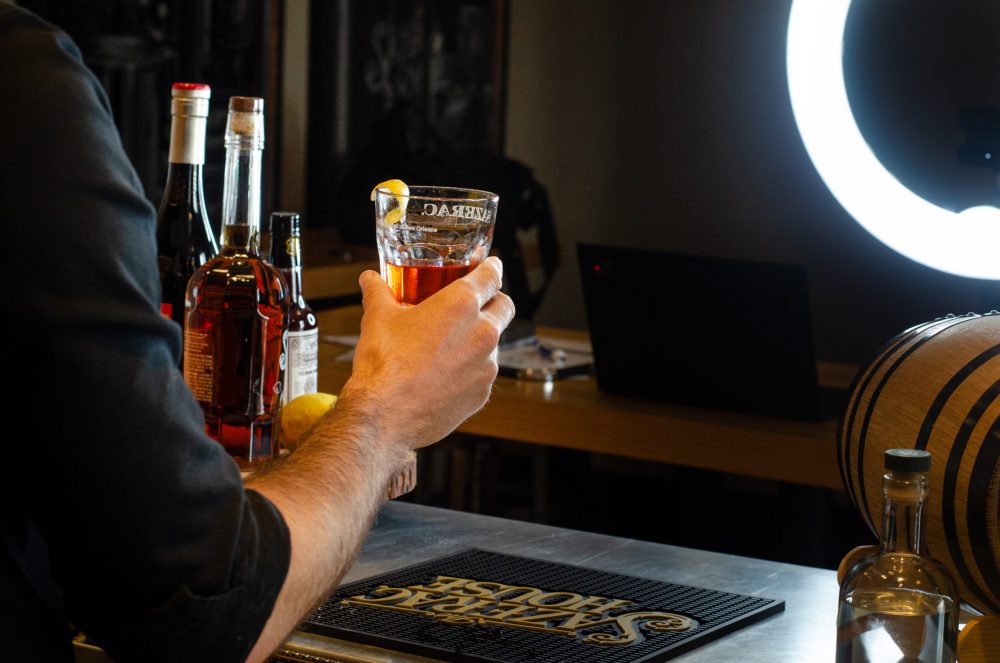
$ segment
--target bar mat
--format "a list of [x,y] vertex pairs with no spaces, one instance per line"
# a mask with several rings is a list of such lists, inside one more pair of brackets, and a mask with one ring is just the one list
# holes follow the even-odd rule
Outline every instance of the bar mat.
[[633,577],[568,565],[472,549],[342,586],[301,626],[301,630],[398,651],[456,662],[530,663],[631,663],[665,661],[785,609],[785,602]]

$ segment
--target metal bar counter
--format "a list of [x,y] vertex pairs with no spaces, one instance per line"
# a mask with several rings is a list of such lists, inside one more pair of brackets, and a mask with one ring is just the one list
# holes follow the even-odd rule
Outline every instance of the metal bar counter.
[[[359,557],[344,582],[352,582],[470,548],[476,548],[658,580],[785,601],[785,611],[672,659],[686,663],[738,661],[744,663],[760,662],[833,661],[838,590],[835,571],[798,566],[508,520],[391,501],[383,507]],[[375,661],[389,663],[431,660],[297,632],[286,647],[300,655],[293,660]],[[665,528],[670,526],[669,505],[646,505],[652,517],[661,519]]]

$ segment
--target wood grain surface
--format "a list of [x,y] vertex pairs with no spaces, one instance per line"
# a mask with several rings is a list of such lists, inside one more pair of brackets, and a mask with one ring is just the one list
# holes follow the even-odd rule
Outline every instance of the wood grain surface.
[[958,645],[958,658],[961,663],[997,663],[1000,659],[1000,615],[990,617],[980,617],[969,621],[959,634]]
[[[836,421],[804,422],[760,417],[611,396],[599,392],[594,379],[570,379],[547,384],[502,377],[497,380],[489,404],[458,428],[460,432],[541,445],[599,453],[842,490],[835,457]],[[319,390],[337,394],[350,374],[350,364],[336,359],[348,349],[331,343],[321,343]],[[320,335],[358,333],[361,311],[359,306],[320,313]],[[549,329],[542,332],[576,338],[586,337],[580,332],[561,332]],[[845,372],[833,367],[834,380],[844,379]]]
[[890,448],[921,448],[932,453],[932,468],[928,475],[930,492],[925,510],[925,541],[929,553],[952,570],[964,601],[988,614],[1000,611],[1000,441],[1000,315],[972,316],[942,319],[906,331],[888,344],[881,356],[864,369],[850,402],[838,446],[838,461],[845,475],[849,494],[874,531],[881,530],[883,455]]

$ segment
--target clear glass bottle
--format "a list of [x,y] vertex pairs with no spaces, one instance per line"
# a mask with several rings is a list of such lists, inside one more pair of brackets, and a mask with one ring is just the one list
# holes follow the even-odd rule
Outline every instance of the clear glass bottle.
[[304,298],[302,291],[300,217],[295,212],[273,212],[270,218],[270,246],[269,259],[272,265],[281,271],[289,288],[289,300],[286,369],[282,399],[282,405],[302,394],[317,393],[319,327],[316,316]]
[[886,452],[883,491],[885,501],[880,550],[856,563],[847,573],[841,585],[837,637],[837,663],[897,663],[950,663],[955,661],[959,604],[956,585],[946,568],[926,555],[922,548],[922,516],[928,489],[926,474],[930,470],[931,456],[926,450],[894,449]]
[[161,282],[161,313],[183,328],[184,323],[186,287],[195,270],[219,253],[217,241],[210,225],[204,199],[203,180],[203,167],[205,160],[205,134],[211,91],[208,85],[196,83],[174,83],[172,87],[171,112],[171,134],[167,178],[163,196],[158,210],[156,230],[158,262]]
[[242,467],[271,458],[277,450],[271,428],[280,404],[285,358],[285,340],[287,313],[287,287],[281,273],[259,256],[262,152],[264,144],[263,99],[248,97],[231,97],[225,137],[226,153],[221,254],[198,269],[188,284],[186,297],[184,378],[203,409],[207,434],[220,442]]

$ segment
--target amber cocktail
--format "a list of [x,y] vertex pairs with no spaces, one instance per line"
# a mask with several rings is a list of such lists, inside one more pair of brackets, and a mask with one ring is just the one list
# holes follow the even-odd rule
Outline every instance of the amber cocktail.
[[447,187],[414,186],[402,190],[379,186],[374,192],[377,238],[382,276],[391,287],[398,302],[411,305],[418,304],[445,286],[466,274],[487,256],[491,244],[499,197],[494,193],[478,190]]

